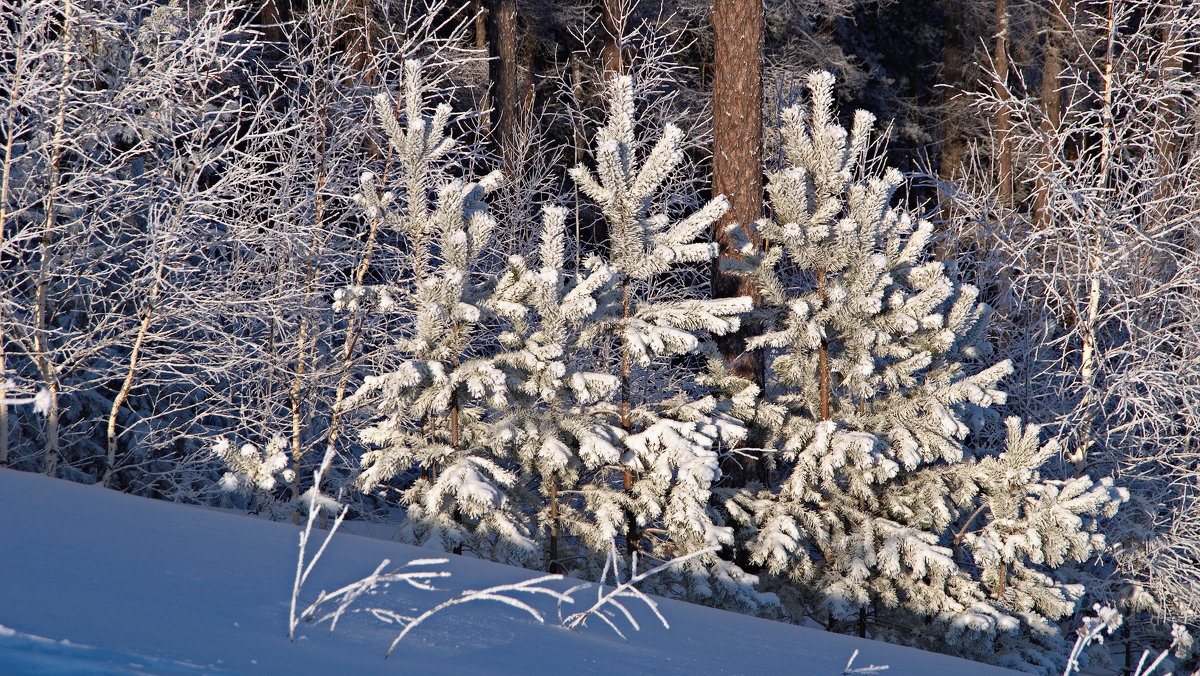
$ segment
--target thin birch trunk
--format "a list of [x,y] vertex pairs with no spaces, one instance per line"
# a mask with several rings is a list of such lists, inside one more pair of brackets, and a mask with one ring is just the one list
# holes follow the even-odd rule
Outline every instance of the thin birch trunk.
[[5,357],[3,346],[4,337],[2,329],[0,329],[0,467],[8,467],[9,441],[9,417],[7,399],[7,383]]
[[[572,181],[574,212],[575,240],[575,269],[577,273],[582,269],[581,264],[582,249],[579,190],[578,184]],[[582,108],[583,94],[583,88],[582,65],[579,58],[573,54],[571,58],[572,90],[575,105]],[[582,124],[572,115],[574,166],[578,166],[582,163],[584,142]],[[598,224],[602,219],[597,219]]]
[[310,350],[315,350],[315,339],[309,341],[310,320],[306,313],[308,302],[312,295],[316,269],[315,260],[319,243],[319,235],[323,220],[325,206],[322,192],[325,184],[326,149],[325,121],[319,114],[314,122],[318,137],[319,160],[315,192],[315,202],[312,237],[306,263],[305,276],[304,305],[301,309],[295,372],[289,392],[289,400],[291,411],[291,447],[293,477],[291,488],[293,499],[297,500],[297,507],[293,514],[293,524],[299,525],[301,517],[299,506],[301,466],[303,453],[302,438],[302,410],[304,402],[304,373]]
[[58,401],[60,388],[55,367],[50,361],[48,338],[48,302],[50,265],[52,257],[50,251],[56,226],[56,206],[54,201],[59,185],[67,100],[72,62],[74,55],[71,46],[74,20],[72,0],[65,0],[63,11],[63,43],[68,46],[63,58],[58,104],[51,144],[51,157],[49,183],[44,203],[44,220],[39,276],[36,294],[35,343],[38,367],[49,393],[49,408],[46,414],[46,428],[44,473],[54,477],[59,459],[59,418]]
[[138,365],[140,353],[152,319],[161,286],[161,281],[165,265],[165,252],[154,273],[154,279],[147,306],[131,351],[126,374],[121,387],[113,400],[107,421],[106,434],[107,452],[105,469],[101,483],[106,488],[110,486],[115,467],[118,447],[117,419],[120,408],[126,401],[131,390]]
[[[371,310],[367,309],[358,317],[351,316],[347,324],[347,329],[342,348],[341,371],[335,393],[327,439],[327,454],[333,451],[336,445],[341,417],[341,404],[344,399],[348,384],[350,365],[357,341]],[[376,217],[371,219],[363,256],[355,276],[355,285],[361,287],[369,270],[374,245],[376,241],[380,219]],[[384,167],[380,181],[381,186],[387,183],[395,150],[389,142],[387,155],[384,160]],[[394,111],[395,120],[399,120],[400,106],[395,106]],[[419,279],[418,274],[414,274],[414,279]]]
[[[1094,247],[1087,252],[1088,298],[1085,317],[1081,326],[1081,386],[1085,389],[1081,405],[1083,416],[1077,431],[1076,447],[1070,458],[1077,474],[1085,473],[1087,457],[1094,442],[1092,436],[1092,428],[1099,398],[1097,392],[1095,380],[1098,365],[1097,348],[1097,324],[1101,291],[1101,263],[1099,251],[1102,243],[1097,231]],[[1103,96],[1100,170],[1096,185],[1101,193],[1107,191],[1113,151],[1113,135],[1112,92],[1113,56],[1116,28],[1115,23],[1114,0],[1109,0],[1107,12],[1107,41],[1103,79]]]
[[[10,186],[16,118],[17,96],[21,85],[19,76],[24,60],[24,42],[17,45],[14,57],[15,69],[18,75],[14,80],[10,93],[8,112],[4,129],[6,138],[2,174],[0,178],[0,255],[3,251],[5,229],[8,216],[7,206]],[[8,466],[9,445],[9,413],[6,401],[7,388],[5,339],[3,317],[0,312],[0,467]]]

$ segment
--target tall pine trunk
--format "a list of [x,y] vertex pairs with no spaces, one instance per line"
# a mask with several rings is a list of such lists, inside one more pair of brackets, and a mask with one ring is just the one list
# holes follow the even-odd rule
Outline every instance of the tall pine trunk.
[[1053,169],[1053,158],[1061,151],[1052,145],[1062,124],[1063,97],[1060,88],[1060,80],[1063,67],[1063,43],[1067,29],[1067,3],[1063,0],[1050,0],[1048,10],[1048,23],[1046,31],[1042,75],[1041,98],[1043,111],[1042,132],[1047,144],[1042,153],[1042,159],[1038,168],[1038,177],[1035,189],[1033,209],[1033,222],[1035,229],[1045,229],[1049,224],[1050,173]]
[[1010,67],[1009,49],[1010,35],[1010,17],[1008,0],[996,0],[995,9],[996,24],[995,45],[993,61],[996,72],[996,95],[1000,102],[995,119],[995,147],[999,203],[1005,207],[1011,206],[1013,189],[1013,158],[1011,134],[1012,126],[1012,113],[1007,102],[1009,97],[1008,74]]
[[[967,142],[962,120],[963,90],[966,80],[966,64],[964,44],[963,12],[959,5],[951,0],[946,8],[944,25],[945,39],[943,46],[943,95],[940,108],[941,141],[938,174],[941,181],[947,185],[961,173]],[[952,214],[952,196],[944,191],[939,197],[942,219],[949,220]],[[939,248],[939,258],[945,258],[947,253]]]
[[291,8],[289,0],[263,0],[257,22],[262,27],[264,39],[268,42],[277,44],[283,42],[286,37],[285,26],[291,22]]
[[626,69],[623,56],[623,36],[625,31],[627,16],[627,6],[620,0],[600,0],[600,5],[602,41],[601,58],[605,82],[613,76],[625,73]]
[[[713,192],[727,196],[731,208],[714,226],[713,238],[721,248],[712,270],[712,293],[715,298],[750,296],[760,305],[756,289],[749,279],[723,274],[719,261],[737,257],[725,229],[736,222],[753,238],[749,225],[761,218],[763,199],[762,150],[762,71],[764,15],[760,0],[715,0],[712,12],[715,48],[713,70]],[[764,382],[762,354],[745,350],[748,333],[753,327],[745,322],[740,330],[718,338],[718,346],[732,373],[762,386]],[[740,460],[728,459],[723,470],[733,485],[741,486],[760,476],[756,460],[744,457]]]
[[504,172],[510,176],[515,173],[515,164],[520,156],[515,140],[516,130],[522,113],[523,97],[521,92],[518,66],[519,52],[519,35],[517,21],[517,9],[515,0],[486,0],[486,34],[488,49],[491,92],[493,142],[504,162]]

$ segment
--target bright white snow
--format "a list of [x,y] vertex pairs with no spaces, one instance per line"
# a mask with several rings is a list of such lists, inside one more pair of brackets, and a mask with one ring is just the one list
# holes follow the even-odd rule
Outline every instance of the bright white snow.
[[[417,627],[386,661],[382,656],[398,630],[362,612],[343,618],[333,636],[323,626],[301,625],[296,643],[287,642],[288,605],[296,561],[298,527],[235,514],[161,502],[9,470],[0,470],[0,669],[0,674],[450,674],[620,673],[625,674],[840,674],[853,650],[860,650],[855,667],[887,663],[889,676],[988,675],[1014,672],[934,654],[666,600],[659,606],[672,627],[664,630],[644,608],[637,615],[642,628],[623,641],[598,621],[578,633],[538,622],[512,608],[482,602],[452,608]],[[322,589],[331,590],[371,573],[384,557],[396,563],[431,556],[431,551],[338,532],[304,589],[299,603],[309,604]],[[394,587],[371,603],[409,614],[427,609],[461,591],[517,581],[537,573],[450,555],[452,577],[438,582],[444,593]],[[557,614],[551,600],[531,599],[552,623]]]

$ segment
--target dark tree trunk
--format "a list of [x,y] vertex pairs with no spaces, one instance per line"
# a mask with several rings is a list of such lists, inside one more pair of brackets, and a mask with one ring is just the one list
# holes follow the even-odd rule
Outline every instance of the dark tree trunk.
[[[1187,159],[1180,155],[1183,149],[1176,131],[1189,126],[1175,100],[1168,99],[1160,102],[1159,120],[1156,132],[1156,149],[1159,159],[1162,179],[1155,202],[1165,201],[1177,180],[1176,168],[1184,165]],[[1187,57],[1184,37],[1179,19],[1183,8],[1180,0],[1165,0],[1160,4],[1156,18],[1162,27],[1161,40],[1163,47],[1160,66],[1157,70],[1164,79],[1179,78],[1185,70]],[[1159,218],[1165,220],[1165,214]]]
[[258,18],[258,24],[262,26],[265,39],[272,43],[279,43],[283,41],[285,36],[283,27],[291,21],[291,9],[289,0],[263,0]]
[[[1053,143],[1054,138],[1061,126],[1063,102],[1060,87],[1060,79],[1063,68],[1063,47],[1064,35],[1067,29],[1065,12],[1067,8],[1066,0],[1050,0],[1048,8],[1048,22],[1046,31],[1042,75],[1041,98],[1043,111],[1042,130],[1048,144]],[[1050,189],[1049,173],[1053,168],[1051,160],[1060,150],[1049,144],[1043,151],[1043,159],[1038,168],[1039,176],[1035,188],[1033,210],[1033,224],[1036,229],[1043,229],[1048,226]]]
[[[1005,205],[1011,205],[1013,182],[1013,162],[1011,132],[1012,124],[1011,111],[1006,103],[1001,103],[996,113],[995,126],[996,137],[995,144],[997,175],[1000,202]],[[1010,66],[1009,52],[1010,30],[1010,18],[1008,0],[996,0],[995,9],[996,24],[995,49],[993,60],[997,75],[996,88],[996,95],[1003,102],[1009,98],[1008,73]]]
[[363,72],[370,83],[378,82],[377,74],[373,70],[374,49],[377,41],[384,33],[383,28],[376,26],[375,6],[372,0],[350,0],[344,7],[345,14],[339,23],[335,46],[342,51],[346,63],[350,64],[355,72]]
[[559,481],[557,473],[551,476],[550,499],[551,514],[550,521],[549,557],[548,572],[552,574],[565,574],[565,569],[560,560],[561,553],[559,544],[561,527],[561,518],[559,512]]
[[489,60],[489,71],[492,88],[491,96],[494,144],[504,161],[506,170],[510,173],[518,159],[515,134],[522,112],[523,97],[521,92],[518,67],[519,51],[519,34],[517,22],[517,8],[514,0],[486,0],[486,31]]
[[[943,47],[943,82],[945,86],[940,108],[941,118],[941,141],[939,167],[939,178],[944,182],[948,183],[960,175],[967,142],[963,125],[965,102],[963,95],[966,78],[965,40],[963,24],[964,19],[961,7],[956,1],[950,0],[947,4],[944,24],[945,40]],[[939,196],[943,220],[949,220],[951,216],[951,195],[944,193]],[[939,242],[938,257],[945,258],[949,253],[943,251]]]
[[602,46],[601,55],[603,71],[603,75],[606,80],[614,75],[624,74],[626,71],[623,54],[623,37],[626,22],[625,7],[620,0],[599,0],[600,8],[602,34]]
[[[714,239],[720,246],[720,255],[712,270],[712,291],[715,298],[749,296],[760,302],[755,290],[748,280],[725,274],[720,270],[720,260],[737,256],[724,229],[731,224],[738,224],[749,233],[748,226],[761,217],[763,198],[762,154],[762,102],[763,6],[760,0],[714,0],[712,15],[715,48],[713,68],[713,193],[726,195],[730,203],[730,211],[714,225]],[[732,373],[761,385],[764,381],[762,354],[745,350],[748,332],[754,328],[744,324],[739,332],[718,338],[718,346]],[[735,462],[732,458],[723,469],[733,485],[740,486],[759,477],[760,469],[756,460],[743,457]]]

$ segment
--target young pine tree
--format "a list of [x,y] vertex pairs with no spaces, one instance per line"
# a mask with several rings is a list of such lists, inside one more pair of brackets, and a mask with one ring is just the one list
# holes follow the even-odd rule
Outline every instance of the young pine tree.
[[[875,634],[926,635],[968,649],[972,640],[1016,631],[1023,622],[1044,633],[1073,606],[1079,594],[1042,570],[1086,557],[1103,543],[1081,516],[1113,511],[1123,496],[1107,482],[1095,487],[1088,478],[1069,486],[1039,481],[1036,470],[1051,454],[1030,452],[1037,431],[1011,439],[1016,446],[1003,456],[974,461],[983,451],[969,447],[989,408],[1006,400],[997,382],[1011,370],[1008,362],[988,363],[987,310],[973,287],[955,282],[944,264],[926,257],[932,225],[889,203],[904,180],[896,169],[872,176],[864,164],[873,116],[859,110],[849,132],[838,123],[833,108],[833,76],[818,72],[809,78],[810,106],[789,108],[782,117],[786,166],[771,175],[767,188],[773,217],[756,223],[763,248],[742,239],[743,263],[728,261],[727,269],[754,281],[762,296],[765,334],[750,341],[749,348],[764,348],[768,384],[758,407],[739,409],[774,454],[770,485],[722,492],[729,515],[740,525],[745,557],[771,575],[794,616],[810,615],[834,624],[847,619],[865,636],[868,610],[875,610]],[[724,373],[717,379],[742,395],[754,386]]]
[[448,178],[438,187],[432,204],[427,196],[437,175],[432,167],[450,151],[454,141],[444,133],[451,109],[442,103],[427,117],[418,63],[407,62],[404,82],[405,114],[397,117],[386,94],[377,97],[378,113],[402,167],[403,210],[393,207],[394,193],[380,193],[372,174],[364,173],[357,200],[372,218],[378,218],[405,239],[411,253],[409,269],[402,271],[403,280],[388,286],[347,288],[337,295],[336,306],[349,310],[372,302],[377,312],[398,313],[403,330],[395,345],[400,361],[389,372],[369,377],[343,404],[349,410],[371,402],[383,419],[362,431],[361,439],[373,448],[362,455],[359,488],[372,489],[404,474],[401,491],[407,514],[401,529],[402,538],[415,542],[439,541],[448,549],[459,551],[464,545],[499,558],[527,559],[534,551],[530,522],[511,495],[519,478],[507,460],[504,442],[493,434],[492,413],[506,408],[511,400],[507,375],[494,360],[493,329],[509,313],[523,311],[522,285],[512,283],[512,274],[499,276],[480,269],[482,255],[491,239],[495,223],[482,199],[500,180],[495,172],[476,182]]
[[[729,207],[720,195],[677,221],[658,209],[656,201],[665,181],[682,161],[683,132],[671,124],[639,163],[633,80],[624,76],[611,79],[607,94],[608,118],[595,139],[596,173],[579,164],[569,172],[583,194],[599,207],[610,240],[605,263],[613,282],[598,297],[599,307],[581,333],[584,344],[599,344],[608,338],[615,345],[617,358],[608,364],[619,381],[616,398],[606,412],[619,426],[623,448],[619,463],[609,464],[616,479],[598,475],[583,493],[594,541],[624,537],[627,553],[647,552],[661,559],[709,547],[732,544],[732,529],[718,524],[709,505],[712,488],[720,476],[718,453],[722,446],[737,444],[746,430],[730,413],[728,403],[704,394],[689,376],[676,392],[664,392],[670,380],[654,374],[672,371],[665,358],[699,352],[704,335],[725,335],[738,329],[740,315],[752,308],[750,297],[700,299],[681,294],[664,298],[648,293],[657,278],[693,265],[708,265],[719,252],[715,243],[695,242]],[[755,606],[762,600],[749,590],[754,580],[735,566],[711,555],[694,560],[686,580],[693,595],[727,605]]]
[[500,333],[501,352],[495,358],[512,376],[513,407],[497,424],[497,435],[509,442],[526,478],[526,496],[545,550],[547,567],[552,573],[566,570],[565,560],[581,558],[571,543],[579,542],[582,552],[603,558],[617,534],[593,525],[594,520],[579,497],[593,491],[597,477],[603,483],[607,468],[621,463],[623,430],[604,412],[619,386],[618,377],[586,369],[591,347],[582,337],[583,329],[595,318],[600,306],[596,299],[614,282],[610,268],[596,258],[589,259],[584,269],[572,275],[564,267],[566,209],[547,206],[543,212],[543,232],[535,266],[516,256],[511,260],[510,281],[524,286],[525,309],[513,313],[511,330]]

